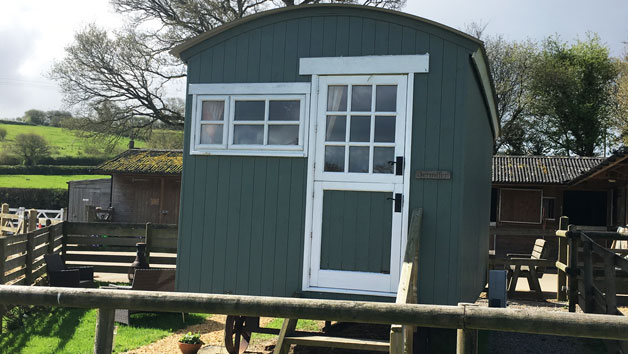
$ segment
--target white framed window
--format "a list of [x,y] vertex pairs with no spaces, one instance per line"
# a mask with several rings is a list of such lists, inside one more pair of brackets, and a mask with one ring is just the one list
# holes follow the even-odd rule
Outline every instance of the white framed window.
[[210,154],[217,155],[268,156],[307,156],[307,116],[309,101],[310,83],[258,83],[254,84],[190,84],[189,93],[193,95],[192,128],[190,153],[194,155]]

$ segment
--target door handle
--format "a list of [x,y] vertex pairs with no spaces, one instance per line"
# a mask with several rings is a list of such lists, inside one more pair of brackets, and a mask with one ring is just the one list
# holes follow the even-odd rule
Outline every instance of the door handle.
[[404,158],[401,156],[397,156],[395,161],[389,161],[387,162],[391,165],[395,165],[395,175],[403,175],[403,168]]
[[394,202],[394,211],[397,212],[401,212],[402,210],[402,194],[400,193],[395,193],[393,198],[390,197],[386,199],[389,200],[393,200]]

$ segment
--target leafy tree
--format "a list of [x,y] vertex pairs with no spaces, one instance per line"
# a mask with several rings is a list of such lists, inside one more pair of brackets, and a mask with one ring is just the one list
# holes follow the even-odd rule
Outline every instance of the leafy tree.
[[183,131],[179,130],[153,130],[147,142],[148,148],[161,149],[183,149]]
[[617,66],[619,74],[617,81],[616,94],[616,110],[615,119],[613,122],[613,129],[617,134],[624,145],[628,145],[628,42],[624,56],[617,62]]
[[46,112],[39,110],[35,109],[31,109],[31,110],[26,111],[23,118],[23,121],[33,124],[38,125],[42,125],[46,124]]
[[10,150],[21,159],[23,165],[35,165],[43,158],[50,156],[50,147],[43,137],[34,133],[18,134],[14,140],[12,145],[10,146]]
[[4,141],[6,137],[7,133],[7,130],[4,128],[0,128],[0,141]]
[[512,154],[528,154],[537,149],[531,142],[536,134],[533,128],[530,109],[530,98],[529,93],[531,77],[530,73],[538,56],[537,46],[533,41],[517,42],[509,42],[500,35],[489,37],[484,41],[497,96],[497,113],[501,126],[501,135],[497,140],[494,148],[495,152],[502,150]]
[[594,156],[604,142],[610,127],[613,110],[614,90],[618,72],[616,63],[609,55],[609,49],[600,43],[599,37],[589,35],[586,40],[577,42],[570,46],[556,37],[550,37],[544,42],[540,57],[532,72],[531,91],[531,101],[533,113],[537,117],[534,124],[547,139],[553,152],[568,154],[574,153],[580,156]]
[[72,118],[72,114],[71,113],[66,111],[52,110],[53,111],[48,111],[46,112],[47,120],[50,126],[59,127],[61,126],[61,122],[65,119]]
[[51,76],[60,84],[66,103],[80,109],[89,122],[102,124],[106,117],[97,110],[115,106],[116,116],[109,115],[111,126],[109,133],[127,133],[132,130],[136,136],[142,131],[150,130],[154,123],[160,122],[172,127],[182,126],[184,121],[183,106],[179,100],[168,99],[166,86],[185,77],[184,68],[180,61],[168,53],[170,49],[188,39],[229,22],[260,11],[280,6],[293,6],[318,3],[358,3],[395,9],[401,8],[406,0],[203,0],[110,0],[116,12],[127,15],[127,25],[122,29],[110,33],[92,24],[75,34],[74,42],[66,48],[66,57],[52,67]]

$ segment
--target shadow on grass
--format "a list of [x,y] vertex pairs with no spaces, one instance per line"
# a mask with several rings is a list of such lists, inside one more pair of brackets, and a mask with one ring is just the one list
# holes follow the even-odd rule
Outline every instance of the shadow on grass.
[[[93,342],[97,317],[97,310],[59,308],[43,308],[33,312],[25,318],[23,327],[12,331],[5,331],[0,336],[0,353],[75,353],[90,352],[93,347]],[[180,313],[140,313],[131,315],[131,326],[118,324],[119,328],[116,342],[129,342],[124,345],[119,345],[120,349],[126,348],[131,349],[148,344],[179,329],[204,322],[208,315],[192,314],[186,314],[184,323]]]
[[170,313],[163,312],[159,313],[135,313],[130,316],[130,323],[129,327],[140,328],[145,328],[167,330],[177,330],[192,325],[201,323],[206,319],[207,315],[197,314],[185,314],[185,322],[183,322],[183,317],[181,313]]
[[[82,309],[74,309],[54,308],[50,309],[38,308],[27,316],[24,320],[23,327],[12,331],[5,331],[0,337],[0,348],[7,353],[17,353],[24,349],[33,336],[55,337],[59,339],[57,349],[63,348],[72,337],[81,320],[87,311]],[[51,348],[53,353],[57,350]]]

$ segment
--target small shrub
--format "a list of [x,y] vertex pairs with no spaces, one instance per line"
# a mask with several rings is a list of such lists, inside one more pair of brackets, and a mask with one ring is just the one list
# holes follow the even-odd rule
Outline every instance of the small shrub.
[[7,134],[7,130],[4,128],[0,127],[0,141],[4,141],[5,139]]

